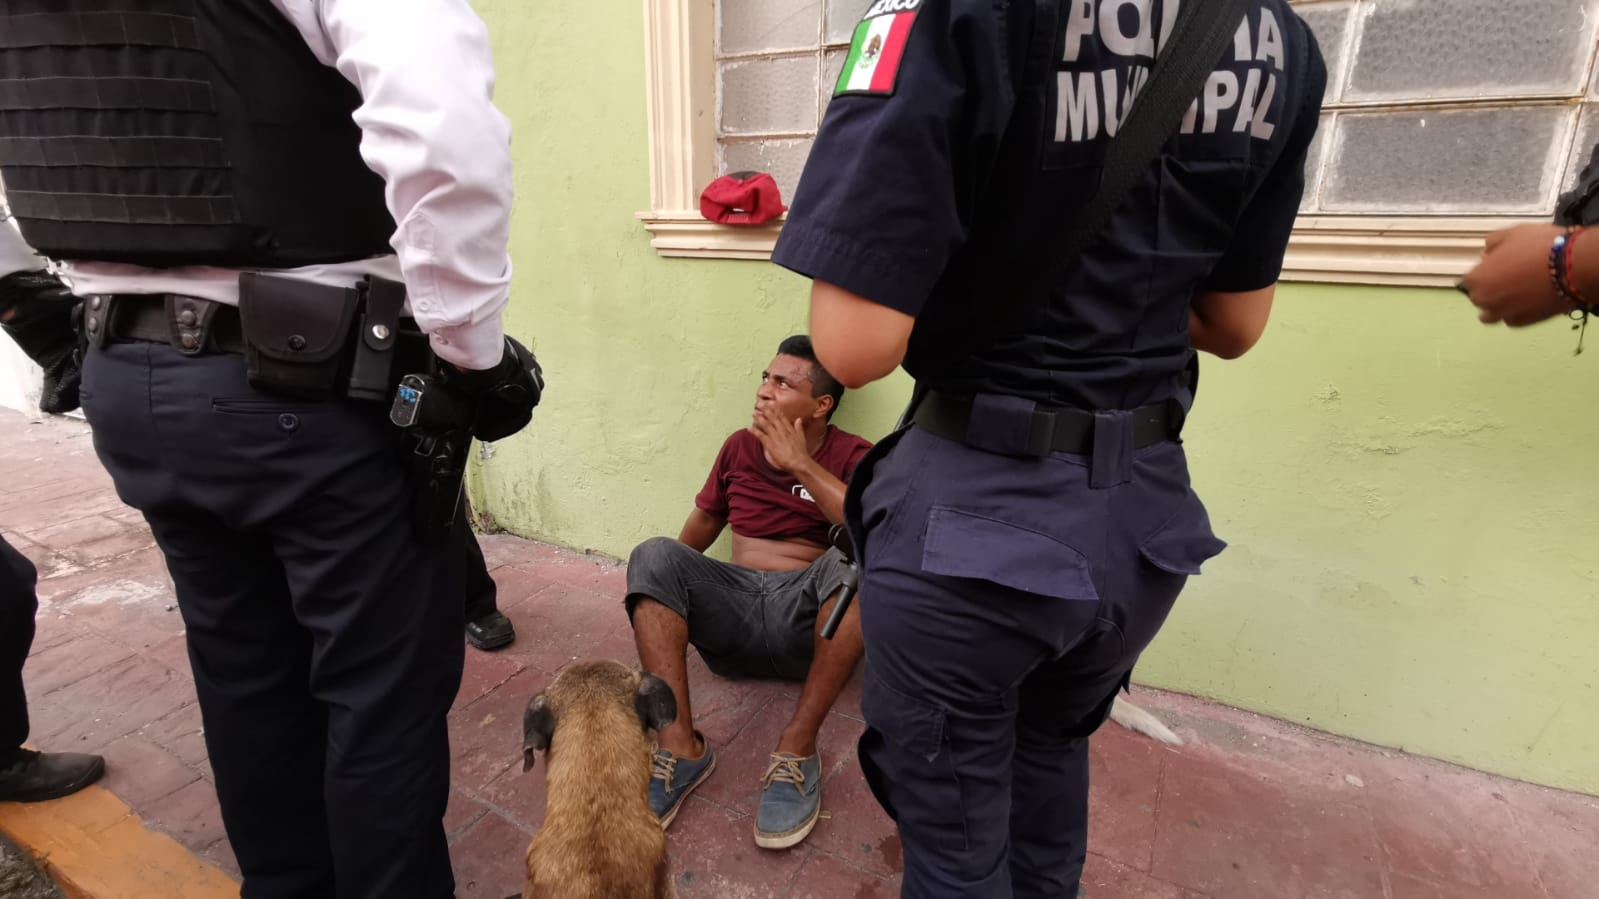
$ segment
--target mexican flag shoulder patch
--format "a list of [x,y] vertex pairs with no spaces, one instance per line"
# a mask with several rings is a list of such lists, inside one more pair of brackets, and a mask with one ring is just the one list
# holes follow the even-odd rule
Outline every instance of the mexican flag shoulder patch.
[[903,54],[910,32],[923,0],[874,0],[856,29],[845,62],[835,89],[835,96],[847,94],[868,94],[889,95],[894,91]]

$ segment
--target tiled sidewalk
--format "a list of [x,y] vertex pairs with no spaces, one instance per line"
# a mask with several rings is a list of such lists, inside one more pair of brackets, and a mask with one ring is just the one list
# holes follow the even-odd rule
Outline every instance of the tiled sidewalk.
[[[1410,899],[1593,899],[1599,891],[1599,800],[1538,788],[1328,737],[1193,699],[1139,690],[1134,698],[1175,726],[1188,745],[1168,748],[1108,724],[1094,739],[1092,849],[1083,893],[1093,899],[1288,899],[1299,896]],[[199,856],[233,873],[233,862],[216,807],[177,613],[164,567],[139,516],[120,504],[94,456],[85,425],[60,418],[32,424],[16,413],[0,411],[0,531],[42,569],[40,629],[26,672],[34,717],[33,743],[41,748],[105,752],[110,769],[103,786]],[[610,657],[636,662],[621,605],[622,571],[615,563],[509,537],[486,537],[484,546],[520,640],[497,654],[468,651],[468,670],[451,720],[455,782],[448,819],[461,898],[501,899],[519,889],[523,852],[543,813],[542,769],[520,771],[520,714],[527,700],[563,665],[577,658]],[[860,728],[857,682],[823,728],[825,819],[803,846],[773,854],[752,845],[750,816],[767,754],[798,696],[794,686],[720,681],[693,660],[696,723],[723,751],[715,778],[697,792],[671,829],[672,862],[682,897],[865,897],[898,895],[899,841],[864,786],[852,746]]]

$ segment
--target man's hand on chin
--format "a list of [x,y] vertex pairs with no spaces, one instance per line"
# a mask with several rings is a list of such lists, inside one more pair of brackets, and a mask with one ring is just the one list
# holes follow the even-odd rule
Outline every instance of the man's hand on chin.
[[802,420],[784,421],[774,407],[756,407],[750,429],[761,442],[766,455],[773,465],[782,470],[792,474],[812,461]]

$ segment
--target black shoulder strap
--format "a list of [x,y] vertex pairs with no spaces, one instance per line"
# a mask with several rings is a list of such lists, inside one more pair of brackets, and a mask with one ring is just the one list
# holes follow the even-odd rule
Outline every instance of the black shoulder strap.
[[1171,33],[1158,55],[1147,82],[1107,147],[1098,187],[1071,227],[1055,265],[1042,266],[1023,288],[992,301],[982,326],[966,333],[967,352],[981,348],[982,342],[1000,335],[1029,309],[1027,302],[1045,294],[1057,278],[1073,268],[1089,243],[1102,230],[1134,184],[1180,125],[1183,117],[1231,41],[1253,0],[1183,0]]

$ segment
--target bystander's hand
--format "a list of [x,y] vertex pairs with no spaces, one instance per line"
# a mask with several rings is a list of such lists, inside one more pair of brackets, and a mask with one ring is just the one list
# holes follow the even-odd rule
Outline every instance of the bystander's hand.
[[[1551,224],[1525,224],[1494,232],[1487,236],[1484,257],[1462,280],[1457,287],[1479,311],[1479,320],[1485,324],[1501,323],[1513,327],[1529,326],[1571,311],[1571,304],[1560,295],[1552,280],[1549,269],[1551,248],[1555,238],[1567,229]],[[1586,239],[1593,240],[1599,235],[1589,235]]]

